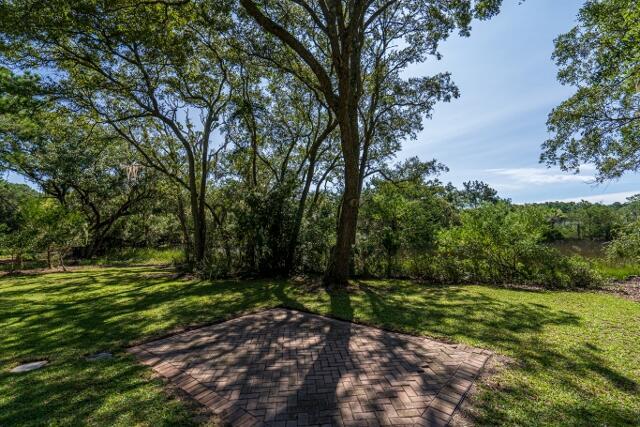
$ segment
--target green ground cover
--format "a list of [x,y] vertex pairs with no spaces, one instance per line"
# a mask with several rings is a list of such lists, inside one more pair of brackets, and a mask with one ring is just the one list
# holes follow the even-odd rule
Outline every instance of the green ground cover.
[[125,266],[135,264],[158,264],[167,265],[182,262],[184,255],[182,249],[178,248],[126,248],[112,251],[102,256],[89,260],[83,260],[80,262],[89,265],[96,265],[105,266],[120,265]]
[[569,239],[555,242],[551,245],[565,255],[573,256],[576,255],[586,259],[605,279],[624,280],[631,276],[640,276],[640,264],[629,260],[610,260],[605,257],[605,247],[606,243],[598,241],[586,240],[575,240]]
[[[151,248],[140,247],[142,248],[127,248],[111,250],[105,254],[89,259],[75,260],[69,256],[65,260],[65,265],[70,266],[78,265],[87,266],[120,266],[143,265],[164,265],[179,264],[183,262],[184,256],[182,249],[173,247]],[[30,256],[23,260],[23,266],[17,270],[43,269],[47,268],[46,254],[37,254],[37,256]],[[0,255],[0,272],[5,271],[10,271],[12,266],[10,254]],[[54,268],[58,269],[57,264],[57,258],[54,258]]]
[[[479,286],[431,286],[402,281],[361,282],[352,293],[332,295],[287,281],[202,281],[177,277],[171,271],[149,267],[127,268],[92,268],[65,273],[0,277],[0,425],[187,425],[195,421],[183,403],[163,392],[162,383],[122,351],[126,346],[181,326],[212,322],[244,312],[282,305],[417,334],[433,336],[487,348],[513,359],[513,363],[493,377],[490,385],[481,385],[474,404],[478,411],[477,424],[528,425],[640,425],[640,304],[617,297],[593,292],[530,291]],[[18,362],[47,358],[51,363],[41,370],[19,375],[7,373]],[[116,358],[97,362],[84,361],[83,355],[103,350],[115,351]]]

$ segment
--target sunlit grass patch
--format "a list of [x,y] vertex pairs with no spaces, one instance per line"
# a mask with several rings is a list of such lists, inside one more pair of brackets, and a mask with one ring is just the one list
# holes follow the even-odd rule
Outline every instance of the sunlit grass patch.
[[121,265],[125,266],[133,264],[167,265],[182,262],[184,256],[183,251],[179,248],[168,247],[166,248],[128,248],[115,250],[91,260],[83,260],[83,264],[104,265]]

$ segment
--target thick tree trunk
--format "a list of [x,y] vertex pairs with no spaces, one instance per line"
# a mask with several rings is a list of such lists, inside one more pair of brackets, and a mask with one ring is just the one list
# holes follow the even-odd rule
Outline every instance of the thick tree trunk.
[[351,274],[353,247],[355,243],[360,196],[358,190],[358,178],[359,174],[357,168],[355,170],[345,171],[345,188],[341,204],[337,229],[336,244],[332,249],[329,262],[324,275],[323,282],[326,287],[331,290],[346,287]]
[[100,253],[100,251],[102,248],[105,240],[114,223],[121,217],[119,216],[115,216],[110,218],[106,221],[92,225],[91,228],[92,239],[91,243],[84,253],[84,257],[89,259]]
[[339,120],[343,156],[345,164],[344,175],[344,190],[337,229],[337,235],[336,244],[332,251],[331,257],[324,276],[324,284],[330,289],[343,287],[347,285],[350,274],[350,269],[352,254],[352,248],[355,242],[360,195],[359,188],[360,173],[359,166],[359,137],[357,123],[357,110],[354,105],[350,103],[343,111]]
[[195,247],[194,260],[196,264],[200,264],[204,260],[206,249],[206,219],[203,211],[198,210],[194,214],[194,224],[197,224],[194,230],[194,241]]
[[190,189],[190,194],[191,214],[194,227],[193,232],[194,254],[194,264],[199,265],[203,260],[205,255],[206,239],[206,224],[204,211],[201,207],[200,198],[205,195],[199,194],[195,185],[195,178]]
[[355,236],[359,204],[359,196],[357,192],[357,170],[355,174],[351,173],[345,173],[345,190],[342,201],[338,226],[336,244],[332,251],[330,263],[326,271],[324,278],[325,285],[332,287],[341,287],[346,286],[350,275],[350,268],[352,253],[352,248],[355,241]]
[[96,228],[95,225],[92,229],[92,234],[93,236],[89,245],[84,251],[83,257],[89,259],[93,258],[100,250],[103,244],[104,239],[106,235],[106,231],[101,228]]
[[[194,265],[198,266],[202,263],[205,254],[206,236],[206,224],[204,212],[204,202],[205,192],[203,188],[203,182],[206,186],[206,165],[202,163],[201,175],[199,180],[196,171],[197,166],[195,157],[193,152],[189,146],[185,144],[188,149],[187,155],[188,161],[188,188],[190,200],[191,217],[193,222]],[[202,149],[206,151],[206,144]]]
[[[185,260],[187,265],[191,265],[191,260],[192,244],[189,232],[183,199],[181,194],[178,194],[177,199],[178,205],[177,214],[180,224],[183,237],[183,244],[185,255]],[[180,189],[177,190],[180,191]]]
[[309,165],[307,172],[305,182],[298,205],[290,238],[288,244],[284,269],[285,269],[284,274],[289,275],[292,271],[294,266],[300,231],[302,222],[304,215],[306,203],[315,171],[315,152],[310,156]]
[[51,249],[51,248],[49,245],[47,248],[47,263],[48,269],[52,269]]
[[199,218],[199,226],[196,230],[197,236],[196,258],[197,262],[201,264],[204,260],[206,252],[207,236],[206,209],[206,199],[207,183],[209,171],[209,136],[208,135],[202,139],[202,148],[200,168],[200,178],[198,196],[197,214]]

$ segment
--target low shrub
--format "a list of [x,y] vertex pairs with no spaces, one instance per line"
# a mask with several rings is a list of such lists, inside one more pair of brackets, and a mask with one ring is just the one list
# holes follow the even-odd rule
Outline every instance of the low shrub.
[[550,226],[544,208],[533,206],[514,206],[505,202],[500,202],[461,212],[459,225],[442,230],[439,234],[436,249],[430,253],[416,259],[411,265],[411,274],[432,281],[458,283],[520,284],[542,286],[551,288],[592,287],[601,284],[602,279],[586,262],[576,257],[568,257],[545,245]]
[[606,245],[605,251],[608,259],[612,261],[630,261],[640,263],[640,220],[637,220],[624,226],[619,232],[615,239]]

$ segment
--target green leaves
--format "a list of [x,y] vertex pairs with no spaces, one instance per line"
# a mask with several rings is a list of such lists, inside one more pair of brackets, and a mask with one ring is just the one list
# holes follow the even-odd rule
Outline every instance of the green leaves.
[[37,76],[27,73],[20,75],[14,73],[9,69],[0,66],[0,114],[15,114],[18,116],[26,115],[31,110],[41,104],[35,96],[38,92],[39,86],[39,79]]
[[607,257],[611,260],[615,261],[624,260],[631,261],[635,263],[640,263],[640,220],[635,220],[637,221],[625,225],[620,231],[614,240],[607,245],[606,250]]
[[544,244],[552,228],[549,217],[553,213],[545,206],[513,206],[506,202],[499,202],[494,204],[486,204],[478,208],[462,211],[460,219],[460,225],[443,230],[438,237],[437,251],[433,255],[433,266],[427,269],[428,275],[446,281],[464,281],[480,283],[512,284],[516,283],[529,284],[551,287],[586,287],[601,283],[601,279],[583,262],[567,258]]
[[559,165],[562,169],[577,171],[582,163],[593,163],[597,168],[599,181],[620,177],[624,172],[637,170],[640,165],[640,7],[636,0],[588,0],[578,15],[579,24],[567,33],[557,37],[554,58],[559,67],[558,78],[561,83],[577,87],[576,93],[553,110],[549,116],[547,124],[552,137],[544,143],[541,160],[549,165]]

